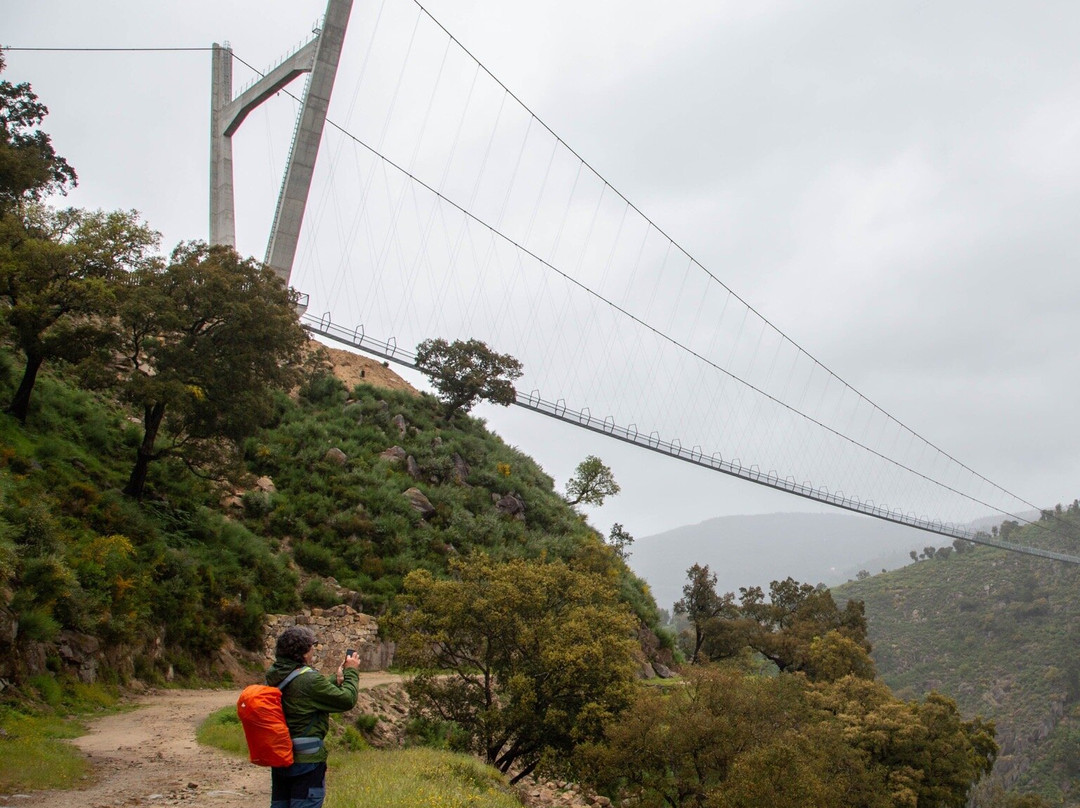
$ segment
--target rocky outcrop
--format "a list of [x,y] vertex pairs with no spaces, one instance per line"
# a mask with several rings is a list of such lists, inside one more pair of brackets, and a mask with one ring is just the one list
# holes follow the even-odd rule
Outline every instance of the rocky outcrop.
[[13,645],[17,637],[19,620],[16,614],[6,607],[0,607],[0,648],[4,648]]
[[358,384],[366,384],[393,390],[403,390],[415,395],[420,395],[411,385],[388,367],[388,363],[384,363],[370,357],[340,349],[321,346],[326,352],[335,376],[344,383],[347,390],[351,390]]
[[[125,683],[135,684],[137,679],[136,661],[170,681],[172,676],[163,661],[164,644],[160,633],[150,637],[135,645],[125,644],[105,646],[98,637],[69,630],[62,630],[53,641],[43,642],[12,638],[11,644],[0,643],[0,691],[8,684],[23,682],[29,677],[51,673],[69,676],[87,684],[96,683],[103,671],[108,671]],[[8,628],[8,622],[1,611],[0,616],[5,632]]]
[[364,734],[367,741],[377,748],[397,748],[405,743],[406,728],[410,719],[409,711],[410,701],[403,684],[398,682],[361,690],[355,707],[346,714],[346,720],[350,719],[354,722],[361,715],[376,716],[375,726]]
[[575,783],[565,781],[537,780],[530,776],[523,779],[517,786],[517,791],[522,803],[530,808],[550,808],[550,806],[568,806],[568,808],[586,808],[590,806],[599,806],[599,808],[607,808],[612,805],[611,800],[603,796],[590,794]]
[[71,631],[61,631],[57,639],[57,652],[62,662],[68,669],[73,671],[79,680],[88,684],[96,681],[100,657],[101,643],[96,637]]

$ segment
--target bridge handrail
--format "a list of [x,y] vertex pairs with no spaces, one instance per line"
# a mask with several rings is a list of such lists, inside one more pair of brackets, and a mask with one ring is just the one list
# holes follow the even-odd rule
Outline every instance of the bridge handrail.
[[[699,446],[685,451],[678,439],[664,440],[655,429],[646,437],[641,435],[636,422],[623,427],[616,424],[613,416],[594,420],[587,406],[578,411],[569,409],[564,398],[550,403],[535,389],[528,393],[516,392],[516,405],[635,445],[768,487],[784,490],[809,499],[834,505],[844,509],[933,533],[995,548],[1073,564],[1080,564],[1080,557],[1045,549],[1007,542],[954,524],[906,513],[901,508],[891,509],[887,504],[877,505],[871,498],[863,501],[856,496],[846,496],[842,490],[832,494],[826,486],[815,487],[809,480],[799,485],[791,475],[781,480],[776,469],[764,475],[755,464],[745,468],[738,457],[725,461],[719,451],[705,457]],[[318,317],[305,312],[299,320],[306,330],[397,363],[415,368],[415,355],[398,347],[394,336],[383,342],[363,334],[361,325],[350,331],[331,323],[329,311]]]

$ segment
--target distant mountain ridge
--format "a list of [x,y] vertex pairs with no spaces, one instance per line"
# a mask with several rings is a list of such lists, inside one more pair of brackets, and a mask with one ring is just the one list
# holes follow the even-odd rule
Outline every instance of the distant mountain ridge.
[[756,585],[766,588],[771,581],[791,577],[803,582],[835,585],[854,577],[861,568],[873,573],[910,564],[910,551],[950,544],[948,539],[879,520],[847,513],[778,513],[761,515],[723,516],[638,539],[633,545],[628,565],[648,582],[658,605],[669,610],[681,596],[687,569],[695,563],[708,565],[717,576],[717,590],[722,593]]

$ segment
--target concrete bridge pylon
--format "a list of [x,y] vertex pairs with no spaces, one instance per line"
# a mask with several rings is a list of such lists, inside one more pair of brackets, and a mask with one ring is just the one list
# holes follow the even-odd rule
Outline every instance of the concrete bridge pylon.
[[237,97],[233,98],[232,73],[232,48],[227,44],[213,44],[212,59],[210,194],[210,243],[235,247],[235,211],[232,156],[232,136],[251,111],[301,75],[309,74],[269,237],[265,261],[288,285],[290,278],[312,178],[352,6],[353,0],[328,0],[325,16],[314,37]]

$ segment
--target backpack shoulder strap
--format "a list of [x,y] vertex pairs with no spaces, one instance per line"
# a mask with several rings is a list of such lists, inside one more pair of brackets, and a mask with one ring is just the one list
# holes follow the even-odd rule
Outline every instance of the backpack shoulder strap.
[[277,685],[278,689],[282,691],[296,678],[302,674],[313,670],[307,666],[302,666],[296,669],[295,669],[284,679]]
[[[277,686],[284,696],[284,690],[288,684],[301,675],[308,672],[314,672],[309,666],[302,666],[292,671],[281,683],[280,682]],[[319,714],[315,712],[302,734],[305,735],[311,730]]]

